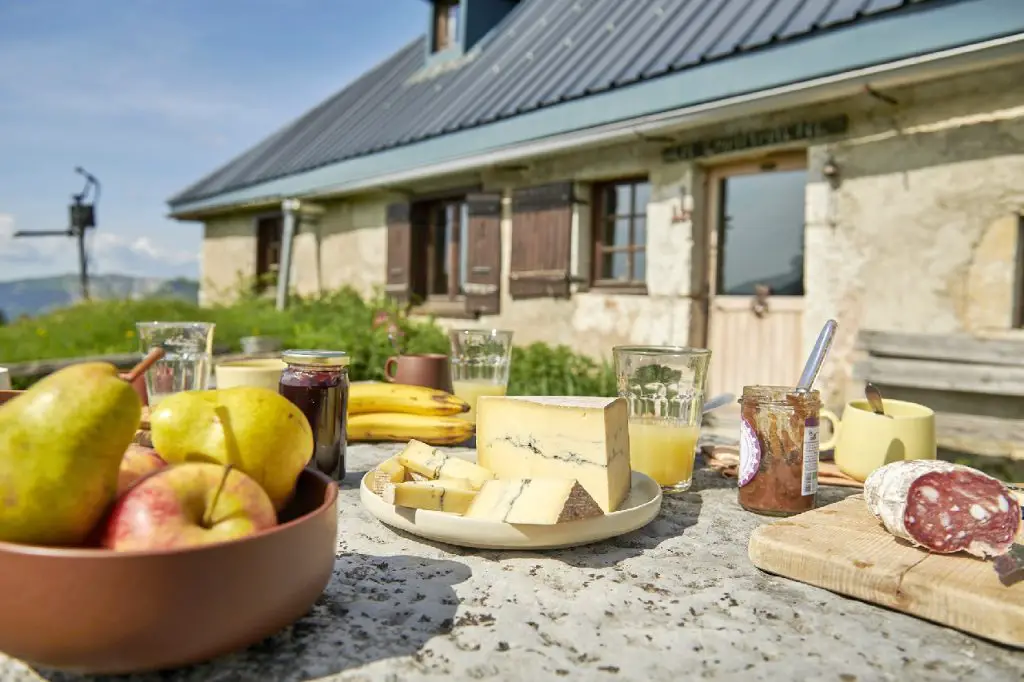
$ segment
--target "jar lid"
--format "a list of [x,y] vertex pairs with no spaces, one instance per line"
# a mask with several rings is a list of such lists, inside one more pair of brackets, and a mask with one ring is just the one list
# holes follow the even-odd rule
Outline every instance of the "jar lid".
[[347,367],[350,363],[350,359],[346,352],[342,351],[326,350],[300,350],[290,349],[282,352],[282,360],[289,364],[295,364],[315,366],[340,367]]

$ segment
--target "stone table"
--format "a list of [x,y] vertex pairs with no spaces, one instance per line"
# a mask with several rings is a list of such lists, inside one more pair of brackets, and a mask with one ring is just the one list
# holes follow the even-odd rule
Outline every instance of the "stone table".
[[[951,680],[1020,681],[1024,675],[1024,654],[936,625],[758,571],[747,561],[746,546],[750,531],[766,520],[738,508],[734,483],[709,470],[698,470],[693,492],[666,498],[660,516],[643,530],[585,548],[545,552],[474,551],[425,542],[384,527],[360,507],[357,488],[361,473],[400,448],[362,445],[350,448],[350,475],[341,494],[339,553],[333,578],[313,612],[285,631],[243,652],[200,665],[168,673],[117,678],[132,682],[164,680],[199,682],[334,680],[360,681],[451,680],[635,680],[675,682],[682,679],[761,680]],[[0,682],[68,681],[82,678],[30,668],[0,656]],[[822,503],[837,501],[854,491],[830,488],[821,490]]]

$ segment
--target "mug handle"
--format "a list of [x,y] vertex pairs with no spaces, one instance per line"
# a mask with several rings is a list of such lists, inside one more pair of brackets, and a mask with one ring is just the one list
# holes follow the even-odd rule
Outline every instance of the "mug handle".
[[394,382],[397,371],[398,358],[394,356],[387,358],[384,367],[385,380],[388,382]]
[[832,434],[828,441],[819,444],[819,451],[834,450],[837,443],[842,425],[841,420],[832,412],[825,408],[821,408],[819,412],[819,419],[823,419],[830,422],[832,429]]

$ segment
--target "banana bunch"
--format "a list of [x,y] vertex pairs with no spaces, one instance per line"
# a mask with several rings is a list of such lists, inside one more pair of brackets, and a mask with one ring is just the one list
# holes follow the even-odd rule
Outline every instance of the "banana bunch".
[[347,434],[349,442],[370,441],[391,441],[406,442],[413,439],[433,445],[454,445],[468,440],[474,433],[474,423],[457,416],[470,410],[469,405],[455,396],[443,391],[417,386],[389,383],[355,383],[350,386],[348,409]]

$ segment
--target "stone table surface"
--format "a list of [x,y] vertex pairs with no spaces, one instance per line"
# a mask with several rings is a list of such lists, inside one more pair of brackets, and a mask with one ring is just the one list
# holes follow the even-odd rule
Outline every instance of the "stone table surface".
[[[357,488],[361,473],[400,448],[362,445],[349,448],[349,474],[341,493],[338,559],[332,581],[311,613],[281,633],[245,651],[201,665],[159,674],[115,678],[130,682],[166,681],[305,680],[544,680],[551,679],[676,681],[682,679],[759,680],[983,680],[990,682],[1024,680],[1024,654],[943,627],[756,570],[746,556],[749,532],[768,520],[746,512],[737,506],[735,484],[710,470],[698,470],[693,491],[665,498],[661,515],[644,529],[609,541],[577,549],[542,552],[469,550],[422,541],[383,526],[361,507]],[[29,667],[0,655],[0,682],[69,681],[84,678]],[[856,491],[823,487],[820,503],[834,502]]]

